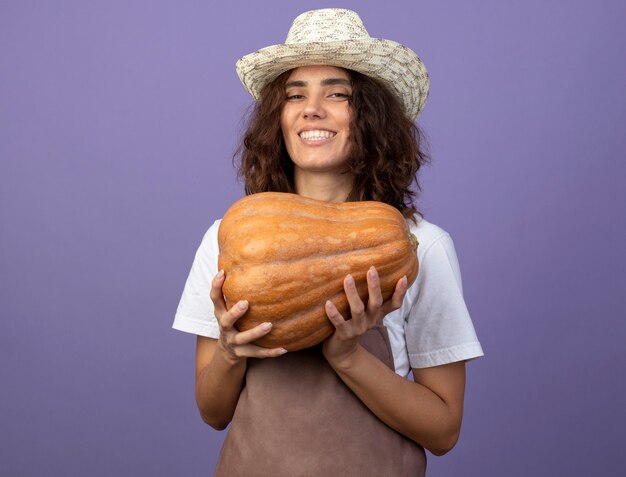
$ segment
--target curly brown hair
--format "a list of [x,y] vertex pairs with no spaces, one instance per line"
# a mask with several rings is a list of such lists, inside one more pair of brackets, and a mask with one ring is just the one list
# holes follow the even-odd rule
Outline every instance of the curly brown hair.
[[[418,211],[413,202],[421,188],[417,177],[418,169],[430,159],[423,148],[424,134],[405,114],[401,102],[381,82],[352,70],[347,70],[352,82],[352,94],[349,101],[354,112],[350,127],[350,139],[351,143],[349,167],[354,179],[348,201],[376,200],[394,206],[407,218],[412,218]],[[244,182],[246,194],[271,191],[295,193],[293,164],[286,150],[281,129],[281,114],[285,99],[285,85],[291,71],[287,71],[265,87],[259,100],[252,111],[243,140],[234,156],[239,159],[238,175]]]

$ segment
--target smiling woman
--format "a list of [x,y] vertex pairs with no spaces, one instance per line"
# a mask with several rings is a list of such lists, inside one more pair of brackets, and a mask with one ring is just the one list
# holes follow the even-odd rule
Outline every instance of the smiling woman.
[[330,66],[317,65],[300,67],[292,71],[287,80],[285,87],[286,99],[281,116],[281,129],[287,151],[294,165],[294,177],[295,191],[300,194],[311,197],[320,182],[325,184],[325,197],[317,197],[323,200],[339,202],[346,200],[352,187],[352,177],[346,173],[350,152],[350,133],[351,109],[349,101],[352,91],[349,73],[345,70]]
[[[381,278],[373,265],[366,274],[367,289],[362,300],[352,275],[344,276],[342,298],[350,307],[340,312],[328,296],[321,304],[334,331],[321,345],[288,353],[284,348],[262,348],[253,343],[273,330],[269,321],[239,332],[235,323],[249,311],[247,297],[227,308],[223,293],[226,276],[218,267],[220,220],[209,229],[196,256],[173,324],[176,329],[197,334],[196,365],[196,401],[203,420],[218,430],[231,424],[215,472],[215,476],[373,475],[418,476],[425,474],[425,448],[437,455],[445,454],[456,444],[461,428],[465,382],[465,362],[483,355],[463,299],[460,274],[452,240],[445,231],[425,220],[413,204],[419,185],[415,176],[426,159],[415,120],[425,104],[429,83],[425,67],[413,51],[395,42],[371,38],[356,13],[336,8],[306,12],[295,19],[285,44],[268,47],[246,56],[237,62],[238,75],[257,102],[240,149],[240,176],[244,179],[246,193],[289,192],[313,199],[321,216],[330,202],[379,201],[397,208],[418,240],[419,273],[410,287],[406,275],[392,282],[392,297],[383,300]],[[336,233],[332,220],[326,234]],[[255,298],[255,289],[249,289],[251,303]],[[298,296],[287,296],[288,300],[303,300]]]

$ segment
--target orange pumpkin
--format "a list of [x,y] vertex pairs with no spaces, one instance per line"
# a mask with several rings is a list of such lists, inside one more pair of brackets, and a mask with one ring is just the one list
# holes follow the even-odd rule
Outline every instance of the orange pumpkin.
[[352,274],[361,299],[365,301],[368,295],[366,277],[367,270],[373,265],[378,270],[383,299],[390,299],[399,279],[406,275],[410,286],[418,274],[417,239],[410,233],[403,215],[392,206],[376,201],[333,203],[316,200],[293,194],[268,192],[250,195],[234,203],[223,217],[218,232],[219,250],[218,266],[226,273],[223,292],[228,308],[243,299],[249,300],[249,310],[235,323],[240,331],[247,330],[265,322],[273,322],[272,331],[254,343],[264,347],[283,347],[291,352],[320,343],[335,330],[325,313],[325,302],[330,299],[347,320],[351,312],[342,286],[346,274]]

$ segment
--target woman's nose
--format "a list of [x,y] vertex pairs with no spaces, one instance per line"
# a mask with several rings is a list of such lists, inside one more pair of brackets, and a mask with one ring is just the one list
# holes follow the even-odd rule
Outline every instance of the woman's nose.
[[303,110],[303,116],[308,119],[313,118],[321,118],[325,116],[325,112],[321,98],[314,95],[310,95],[312,96],[307,97]]

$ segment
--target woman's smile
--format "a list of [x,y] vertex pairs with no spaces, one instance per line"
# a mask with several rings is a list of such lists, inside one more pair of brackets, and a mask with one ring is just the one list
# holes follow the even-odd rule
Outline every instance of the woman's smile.
[[314,130],[306,130],[299,133],[300,138],[304,141],[312,145],[318,145],[336,136],[336,132],[327,130],[312,129]]

